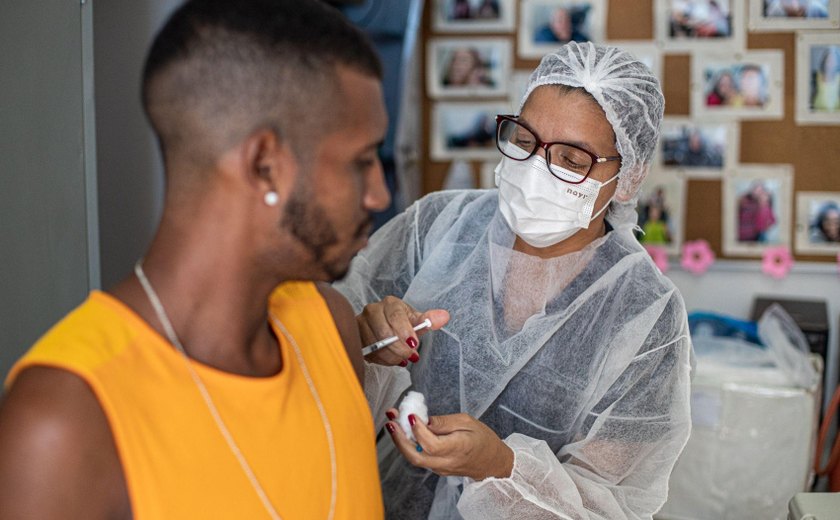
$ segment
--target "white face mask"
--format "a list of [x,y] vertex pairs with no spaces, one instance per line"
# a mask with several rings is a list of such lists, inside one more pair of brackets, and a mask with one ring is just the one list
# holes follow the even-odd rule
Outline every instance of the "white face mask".
[[[517,161],[504,156],[495,170],[495,182],[499,189],[499,204],[501,213],[513,231],[528,244],[535,247],[546,247],[563,241],[582,229],[587,229],[591,221],[598,217],[609,205],[609,201],[593,215],[594,205],[601,188],[615,180],[618,174],[603,183],[589,178],[577,185],[566,183],[556,178],[550,173],[543,157],[536,154],[528,160]],[[562,169],[562,175],[579,180],[581,175]]]

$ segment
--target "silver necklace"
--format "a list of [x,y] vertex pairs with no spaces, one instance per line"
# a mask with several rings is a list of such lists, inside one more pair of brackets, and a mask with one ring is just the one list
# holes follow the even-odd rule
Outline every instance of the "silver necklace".
[[[183,357],[187,368],[220,432],[225,439],[231,451],[236,458],[269,515],[274,520],[282,520],[276,511],[264,490],[222,419],[206,387],[194,368],[168,317],[158,296],[144,272],[142,266],[142,258],[135,263],[134,271],[162,326],[168,339]],[[336,499],[337,467],[334,442],[331,426],[321,400],[308,371],[301,352],[293,336],[273,314],[269,313],[270,320],[282,333],[293,347],[298,362],[317,407],[325,430],[330,454],[331,472],[331,495],[328,519],[334,518]]]

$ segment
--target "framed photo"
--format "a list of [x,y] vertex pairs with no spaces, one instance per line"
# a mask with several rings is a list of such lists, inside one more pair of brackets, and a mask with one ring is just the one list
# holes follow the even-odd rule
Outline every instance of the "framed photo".
[[518,115],[520,102],[521,102],[527,88],[531,72],[530,70],[514,70],[514,71],[511,77],[509,98],[510,102],[510,108],[509,113]]
[[650,68],[653,73],[662,82],[663,78],[662,67],[662,51],[660,46],[653,42],[648,40],[609,40],[606,43],[612,46],[628,51],[640,61]]
[[798,192],[796,199],[796,220],[795,245],[797,253],[823,255],[837,255],[840,251],[840,192]]
[[840,32],[801,32],[797,34],[796,49],[797,56],[796,63],[796,101],[795,110],[797,123],[808,125],[840,125]]
[[438,102],[433,108],[430,140],[431,146],[430,156],[433,160],[464,159],[497,159],[500,155],[495,144],[495,115],[508,112],[508,103],[472,103]]
[[525,58],[540,58],[544,55],[557,49],[560,45],[571,41],[582,42],[588,41],[601,42],[605,39],[606,13],[606,0],[520,0],[520,18],[518,32],[518,56]]
[[496,188],[495,175],[495,170],[499,163],[499,161],[484,161],[481,165],[479,175],[479,189],[491,189]]
[[723,217],[723,250],[725,254],[736,256],[760,256],[766,247],[784,245],[790,247],[791,219],[791,197],[792,167],[787,165],[740,164],[731,175],[724,176],[722,185]]
[[514,0],[434,0],[433,23],[433,30],[440,32],[511,32],[514,28]]
[[664,247],[669,255],[679,255],[683,240],[685,197],[685,179],[679,174],[675,172],[659,172],[655,171],[650,173],[643,183],[639,192],[637,209],[639,217],[638,225],[644,232],[637,234],[640,243],[647,245],[656,245]]
[[749,14],[748,27],[750,31],[760,32],[779,31],[790,31],[806,29],[840,29],[840,0],[749,0]]
[[678,171],[689,178],[720,178],[726,169],[734,167],[738,157],[739,143],[739,125],[729,122],[702,122],[690,118],[664,117],[662,124],[660,141],[656,158],[658,169],[665,171]]
[[739,53],[698,53],[692,57],[691,88],[691,110],[694,118],[707,120],[739,120],[782,119],[784,103],[784,56],[782,50],[758,50]]
[[666,52],[681,52],[699,50],[739,50],[745,48],[744,21],[745,8],[742,0],[655,0],[654,33],[658,42],[663,45]]
[[497,97],[507,94],[511,65],[511,44],[509,40],[496,38],[482,38],[460,39],[438,38],[429,40],[427,47],[426,73],[427,89],[430,95],[437,98],[456,97]]

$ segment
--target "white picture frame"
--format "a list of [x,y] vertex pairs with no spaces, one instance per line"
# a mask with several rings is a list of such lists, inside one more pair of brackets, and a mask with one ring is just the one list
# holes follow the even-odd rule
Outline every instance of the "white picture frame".
[[510,40],[497,38],[431,38],[427,43],[426,66],[426,87],[430,96],[438,99],[458,97],[499,97],[507,95],[511,71],[512,49]]
[[[435,32],[446,33],[509,33],[513,31],[515,26],[515,8],[513,0],[497,0],[489,2],[497,7],[496,13],[485,13],[481,11],[483,0],[434,0],[432,18],[432,27]],[[461,10],[464,4],[468,7],[467,12]]]
[[518,115],[519,111],[519,105],[527,89],[528,84],[532,70],[513,70],[509,87],[510,114]]
[[[796,40],[796,77],[795,120],[799,125],[840,125],[840,79],[840,43],[840,32],[798,32]],[[834,79],[829,81],[821,79],[826,75],[825,66],[830,66]]]
[[[772,32],[779,31],[786,32],[802,30],[825,29],[840,29],[840,0],[749,0],[748,30],[752,32]],[[802,9],[805,11],[793,13],[785,9],[792,4],[796,4],[796,9]]]
[[[521,0],[519,23],[517,34],[517,56],[528,59],[538,59],[569,41],[583,41],[604,42],[606,32],[606,0]],[[560,30],[567,31],[564,36],[557,36]]]
[[654,9],[654,37],[667,53],[680,53],[703,50],[740,50],[745,48],[745,6],[742,0],[655,0]]
[[661,45],[651,40],[609,40],[605,43],[629,52],[644,64],[648,66],[661,83],[663,82],[663,54]]
[[[778,120],[784,118],[784,52],[780,50],[752,50],[744,52],[704,52],[695,54],[692,58],[690,90],[691,113],[694,118],[701,120]],[[726,83],[731,85],[730,94],[717,94],[719,88]]]
[[[663,247],[670,256],[676,256],[680,254],[684,238],[686,180],[679,172],[652,171],[645,179],[640,188],[638,195],[637,211],[639,216],[638,225],[645,233],[637,233],[638,241],[643,244]],[[662,235],[662,229],[666,230],[664,241]],[[663,223],[656,226],[657,221]]]
[[[722,223],[723,253],[730,256],[761,256],[767,247],[780,246],[791,247],[791,215],[792,197],[791,193],[793,170],[792,165],[780,164],[741,164],[723,177],[722,192],[723,218]],[[762,199],[769,200],[769,206],[762,203]]]
[[501,156],[495,145],[495,115],[508,112],[507,102],[451,102],[445,101],[434,103],[430,128],[430,156],[432,160],[442,161],[454,159],[481,159],[491,160]]
[[796,196],[796,212],[795,247],[798,254],[826,255],[835,256],[840,254],[840,241],[836,232],[840,215],[840,192],[798,192]]
[[660,141],[657,147],[655,162],[657,170],[665,172],[677,172],[688,178],[713,179],[722,177],[725,170],[734,168],[738,160],[740,136],[740,126],[733,122],[721,121],[700,121],[687,117],[666,116],[662,122],[660,133]]

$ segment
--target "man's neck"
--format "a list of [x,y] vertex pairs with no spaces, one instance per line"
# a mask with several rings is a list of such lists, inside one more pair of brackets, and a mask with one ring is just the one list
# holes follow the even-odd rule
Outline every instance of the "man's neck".
[[[280,281],[276,274],[260,273],[247,253],[254,246],[246,235],[239,239],[208,223],[191,227],[188,233],[164,222],[143,261],[143,270],[163,306],[165,313],[189,357],[220,370],[248,376],[267,376],[279,372],[281,363],[277,342],[267,322],[267,304],[270,293]],[[152,328],[169,341],[161,322],[137,278],[131,275],[109,292],[137,312]]]

